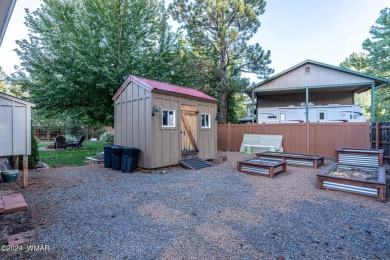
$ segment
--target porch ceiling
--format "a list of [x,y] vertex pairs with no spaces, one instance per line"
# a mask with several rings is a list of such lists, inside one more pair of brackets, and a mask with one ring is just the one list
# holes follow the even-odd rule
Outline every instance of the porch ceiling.
[[[347,91],[355,93],[359,93],[370,89],[371,85],[372,84],[364,84],[364,85],[342,86],[323,86],[307,87],[309,88],[309,92],[345,92]],[[263,95],[261,96],[269,95],[286,94],[301,93],[305,93],[306,89],[305,87],[298,87],[300,88],[278,89],[266,89],[253,92],[257,95]]]

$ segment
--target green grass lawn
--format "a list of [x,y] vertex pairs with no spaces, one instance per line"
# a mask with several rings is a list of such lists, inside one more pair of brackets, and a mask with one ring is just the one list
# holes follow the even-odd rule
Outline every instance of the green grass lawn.
[[[70,166],[81,166],[86,164],[85,161],[86,157],[95,156],[99,152],[103,152],[103,147],[108,143],[98,142],[84,141],[82,149],[65,149],[50,150],[44,151],[40,150],[39,153],[40,161],[45,163],[49,165],[49,167]],[[54,143],[52,142],[39,142],[37,147],[45,147]]]

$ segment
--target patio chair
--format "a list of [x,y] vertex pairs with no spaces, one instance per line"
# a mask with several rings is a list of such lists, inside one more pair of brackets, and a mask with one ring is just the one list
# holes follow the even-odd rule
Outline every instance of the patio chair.
[[62,148],[66,149],[68,145],[65,140],[65,137],[60,135],[61,136],[58,136],[56,137],[54,145],[55,149],[60,148]]
[[85,139],[85,136],[84,135],[78,140],[71,141],[73,142],[68,145],[72,148],[82,148],[82,144]]

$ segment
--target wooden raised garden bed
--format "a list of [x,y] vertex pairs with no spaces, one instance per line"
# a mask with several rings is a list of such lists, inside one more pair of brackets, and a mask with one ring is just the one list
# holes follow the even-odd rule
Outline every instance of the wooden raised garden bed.
[[371,167],[378,167],[383,166],[383,155],[384,149],[359,149],[343,148],[334,149],[336,154],[335,161],[337,163],[351,165]]
[[286,171],[286,162],[279,159],[261,158],[255,158],[243,161],[238,161],[237,164],[237,170],[240,172],[249,174],[256,175],[266,176],[272,178],[276,175],[278,174]]
[[317,168],[322,165],[324,164],[324,156],[311,155],[305,154],[295,154],[291,153],[275,152],[263,152],[265,153],[256,154],[257,157],[261,157],[274,158],[280,159],[284,161],[286,161],[287,165],[302,166],[307,166]]
[[333,164],[322,171],[322,173],[317,174],[317,188],[324,189],[336,190],[371,197],[383,202],[386,202],[386,177],[385,168],[382,166],[377,168],[375,167],[360,167],[337,164]]

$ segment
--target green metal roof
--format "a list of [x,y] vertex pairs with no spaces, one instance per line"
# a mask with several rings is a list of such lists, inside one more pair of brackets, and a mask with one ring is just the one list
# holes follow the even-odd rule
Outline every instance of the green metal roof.
[[295,69],[309,63],[312,64],[332,69],[347,73],[353,74],[359,76],[367,78],[375,81],[375,85],[377,86],[384,83],[389,83],[389,80],[382,78],[366,74],[351,70],[319,62],[311,60],[306,60],[292,67],[273,76],[251,87],[246,88],[244,91],[249,91],[259,87],[260,86],[277,78]]

